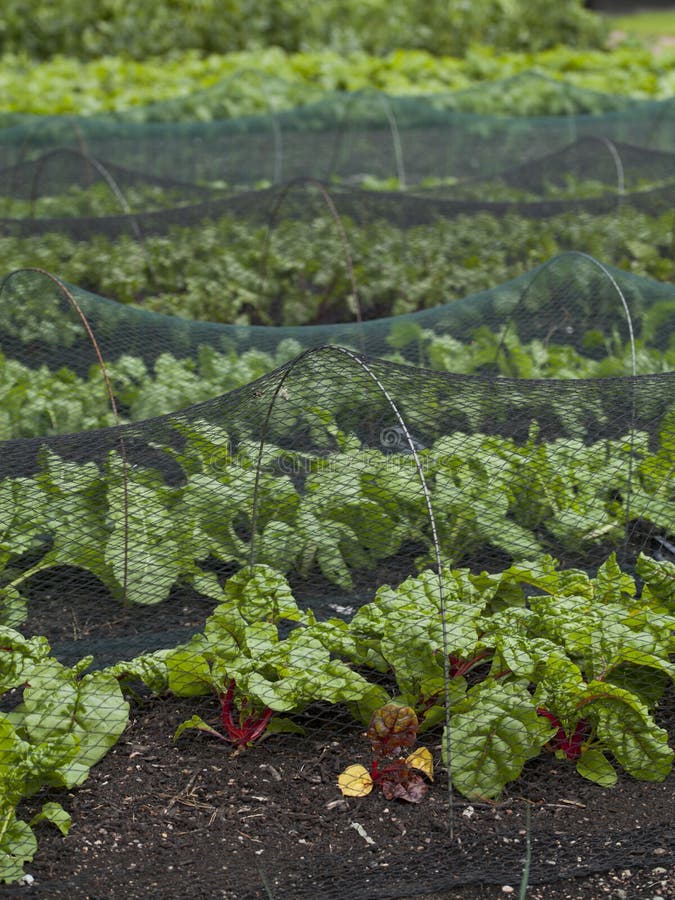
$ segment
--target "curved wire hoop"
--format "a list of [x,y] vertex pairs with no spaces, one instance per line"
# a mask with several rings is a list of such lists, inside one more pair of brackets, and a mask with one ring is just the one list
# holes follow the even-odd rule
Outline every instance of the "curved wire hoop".
[[128,479],[128,464],[125,441],[121,429],[122,425],[105,360],[93,330],[80,304],[64,282],[52,273],[37,267],[28,267],[15,270],[4,277],[0,283],[0,303],[2,296],[12,279],[22,274],[34,274],[46,279],[55,286],[79,318],[94,350],[103,379],[116,426],[119,430],[119,448],[122,467],[124,510],[123,571],[122,585],[123,593],[123,602],[125,609],[127,604],[128,569],[129,563],[129,502]]
[[271,417],[278,397],[282,394],[285,384],[291,375],[308,357],[334,355],[359,369],[373,382],[393,413],[415,464],[417,475],[423,494],[431,531],[437,573],[442,635],[445,696],[445,719],[444,746],[448,776],[448,824],[451,840],[454,834],[454,813],[453,815],[450,704],[450,675],[448,625],[446,618],[445,590],[440,545],[437,525],[430,492],[416,445],[399,408],[386,386],[374,371],[365,357],[343,347],[324,346],[307,350],[290,363],[282,372],[272,396],[263,421],[256,463],[256,469],[252,502],[251,529],[251,544],[249,560],[250,570],[255,564],[255,540],[259,505],[260,477],[265,445],[269,431]]

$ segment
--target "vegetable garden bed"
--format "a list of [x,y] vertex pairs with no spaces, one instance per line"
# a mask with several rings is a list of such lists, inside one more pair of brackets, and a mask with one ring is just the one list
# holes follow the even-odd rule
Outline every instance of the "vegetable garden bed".
[[[368,798],[341,795],[337,787],[346,763],[369,759],[367,740],[343,707],[314,702],[294,718],[294,729],[303,735],[273,734],[250,749],[229,750],[211,738],[181,733],[180,720],[200,721],[200,729],[218,727],[217,699],[149,699],[134,699],[124,735],[77,792],[43,790],[38,803],[61,804],[76,822],[66,839],[39,828],[42,853],[29,869],[37,896],[138,896],[163,886],[170,872],[169,896],[183,896],[196,888],[227,897],[421,896],[443,887],[443,897],[495,897],[500,885],[517,885],[526,852],[532,888],[545,883],[546,896],[582,897],[597,880],[593,873],[620,863],[623,872],[648,868],[651,885],[663,882],[673,858],[671,823],[672,776],[665,782],[650,762],[642,783],[621,773],[610,791],[574,774],[574,753],[556,747],[552,734],[541,755],[528,761],[495,801],[480,796],[483,789],[492,794],[481,768],[465,767],[461,755],[476,752],[468,732],[460,739],[460,714],[453,723],[453,755],[460,780],[479,778],[485,786],[475,794],[466,781],[453,802],[451,827],[443,778],[431,785],[426,796],[404,805],[377,793]],[[672,697],[666,693],[656,711],[656,723],[631,734],[634,698],[604,735],[630,769],[647,746],[647,732],[672,733]],[[269,591],[240,598],[234,585],[248,583],[243,572],[228,584],[229,597],[213,615],[211,627],[236,607],[262,625],[270,608],[293,617],[291,598],[273,600]],[[23,674],[31,683],[23,698],[48,688],[57,702],[46,701],[54,735],[59,731],[61,675],[44,684],[39,665]],[[651,694],[653,688],[630,662],[617,683],[610,663],[602,687],[608,698],[594,698],[600,712],[620,684]],[[164,656],[175,691],[194,694],[184,648]],[[655,582],[653,563],[640,571],[672,607],[674,579],[667,566]],[[467,675],[468,698],[491,685],[485,659]],[[419,739],[438,764],[445,740],[433,725]],[[594,590],[618,596],[617,570],[610,563],[599,576]],[[584,578],[570,573],[538,580],[555,591],[569,591],[576,577],[579,591]],[[567,628],[560,619],[568,646],[595,632],[594,623]],[[646,636],[633,627],[619,652],[629,661]],[[54,632],[62,628],[63,610],[54,606],[43,614],[42,628]],[[85,722],[93,682],[82,678],[79,720]],[[411,626],[392,621],[396,631],[404,649]],[[39,815],[39,806],[29,799],[19,807],[23,816]],[[574,876],[579,892],[547,883]],[[634,661],[667,667],[667,661],[638,653]],[[258,585],[280,586],[277,576],[257,573]],[[659,616],[653,598],[654,618],[640,620],[655,635]],[[394,670],[400,690],[406,679],[403,658]],[[375,621],[364,606],[352,623],[361,622]],[[10,690],[2,702],[21,715]],[[402,598],[425,581],[404,583]],[[138,662],[115,667],[146,673]],[[617,603],[605,602],[606,615],[616,615]],[[422,663],[421,644],[408,662]],[[510,657],[504,643],[497,668]],[[386,587],[379,595],[384,604],[393,592]],[[627,593],[624,599],[624,617],[632,604]],[[550,682],[548,690],[559,691],[563,682]],[[446,891],[454,885],[463,885],[457,895]],[[15,887],[0,894],[20,897]],[[622,595],[631,582],[621,576]],[[554,601],[563,610],[566,602],[558,595]],[[456,611],[447,623],[457,629]],[[597,753],[583,744],[581,755]],[[654,767],[663,753],[655,747]],[[476,726],[484,713],[474,709]],[[424,618],[422,603],[413,615]],[[110,702],[100,695],[101,711]],[[43,715],[29,726],[39,729]],[[536,640],[527,643],[535,657]],[[514,748],[523,738],[513,733]],[[195,839],[203,849],[195,856]],[[226,645],[213,643],[218,654]]]
[[[221,122],[140,124],[144,114],[105,121],[7,118],[0,130],[0,191],[8,217],[1,221],[0,256],[42,252],[42,263],[67,260],[75,279],[101,292],[107,278],[126,305],[72,287],[31,260],[0,285],[3,391],[0,442],[0,880],[0,896],[136,896],[309,897],[501,896],[530,879],[530,897],[588,897],[615,884],[666,892],[675,843],[668,816],[672,800],[675,559],[674,294],[671,286],[623,273],[584,252],[599,247],[612,261],[661,278],[672,271],[672,103],[623,102],[605,114],[533,120],[467,115],[446,99],[337,95],[292,113]],[[490,291],[467,295],[577,242],[584,245]],[[158,314],[171,289],[192,321]],[[112,147],[120,166],[107,168],[96,147]]]
[[[259,383],[190,411],[122,428],[4,444],[3,470],[14,518],[6,521],[3,648],[9,652],[7,741],[32,774],[16,787],[18,800],[44,785],[74,787],[124,732],[128,710],[119,682],[132,689],[139,679],[154,693],[198,698],[215,690],[221,706],[222,732],[195,714],[175,726],[175,739],[188,741],[187,728],[232,741],[242,749],[265,734],[301,730],[305,716],[320,717],[325,703],[345,704],[362,727],[392,700],[415,711],[420,743],[443,748],[457,790],[470,801],[494,801],[546,753],[606,788],[625,782],[620,767],[637,779],[664,783],[672,766],[667,733],[655,720],[672,706],[667,689],[674,578],[672,521],[672,433],[669,376],[556,383],[555,419],[549,418],[551,383],[462,378],[366,360],[339,348],[310,352]],[[378,788],[396,775],[404,792],[421,777],[395,759],[370,772]],[[568,567],[579,558],[591,570],[613,545],[639,584],[610,557],[593,579]],[[43,793],[43,814],[65,829],[65,812]],[[42,639],[19,637],[15,627],[49,635],[59,662],[51,659]],[[75,660],[88,652],[99,667],[112,655],[113,667],[85,674],[93,659]],[[469,569],[420,572],[433,562]],[[558,575],[547,551],[565,557],[565,569]],[[342,762],[368,761],[367,745]],[[15,842],[28,826],[16,823],[6,836]],[[279,571],[291,573],[299,607]],[[393,590],[385,584],[422,572]],[[662,562],[636,554],[646,548]]]

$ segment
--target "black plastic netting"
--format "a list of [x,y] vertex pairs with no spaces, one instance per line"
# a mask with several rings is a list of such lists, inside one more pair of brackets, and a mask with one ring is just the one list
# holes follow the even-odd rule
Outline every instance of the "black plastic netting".
[[[303,198],[296,185],[316,181],[335,196],[338,207],[359,223],[391,211],[396,196],[401,204],[401,212],[393,219],[418,224],[453,215],[495,211],[521,213],[544,218],[576,207],[598,212],[613,211],[619,202],[649,209],[666,209],[667,200],[659,204],[653,195],[657,186],[672,190],[673,154],[593,137],[584,137],[532,159],[528,164],[508,165],[498,171],[467,178],[432,179],[426,172],[418,173],[419,181],[410,185],[395,172],[385,174],[379,182],[365,174],[345,180],[327,170],[325,179],[303,175],[284,181],[277,179],[278,189],[234,190],[226,185],[206,185],[130,169],[103,157],[95,157],[77,148],[57,147],[33,160],[0,170],[0,188],[4,210],[2,229],[8,235],[54,230],[81,237],[86,236],[85,224],[96,234],[122,234],[136,226],[144,234],[160,234],[185,220],[189,225],[219,215],[238,214],[264,221],[285,211],[279,201],[287,202],[290,218],[301,217],[312,200]],[[409,193],[392,192],[392,187],[409,188]],[[158,213],[173,212],[165,222]],[[297,195],[284,200],[293,187]],[[372,189],[364,195],[362,184]]]
[[232,217],[259,225],[278,226],[279,220],[306,221],[329,216],[331,199],[337,215],[358,226],[387,221],[400,227],[432,224],[462,216],[522,217],[536,221],[570,213],[614,216],[618,221],[636,212],[672,215],[674,157],[670,154],[586,137],[526,164],[511,166],[493,175],[435,183],[429,178],[401,193],[401,181],[383,181],[372,189],[305,176],[255,191],[232,191],[153,176],[68,148],[55,148],[35,161],[0,170],[0,191],[5,213],[0,225],[6,237],[59,233],[80,240],[126,236],[139,239],[170,233],[182,225],[194,226]]
[[[515,119],[450,112],[440,100],[364,96],[243,121],[143,125],[119,120],[25,121],[0,130],[2,243],[15,268],[0,285],[0,687],[0,771],[23,777],[17,818],[8,792],[0,830],[12,843],[16,878],[32,849],[28,821],[39,814],[63,826],[62,809],[79,805],[83,850],[63,863],[62,837],[44,838],[45,862],[31,891],[46,896],[135,896],[149,889],[229,897],[411,897],[479,883],[516,884],[526,864],[531,885],[612,869],[675,863],[672,821],[672,637],[675,607],[675,287],[660,280],[672,274],[672,103],[632,103],[607,114]],[[448,222],[462,222],[463,273],[477,269],[501,231],[513,242],[493,257],[492,284],[461,280],[455,257],[442,255]],[[101,296],[117,240],[145,269],[122,304]],[[181,302],[192,296],[204,320],[161,314],[153,301],[164,265],[167,283],[185,268]],[[538,263],[545,227],[565,210],[568,252]],[[227,270],[209,270],[210,286],[195,287],[189,261],[225,253]],[[639,275],[625,271],[625,241],[646,262]],[[100,280],[88,282],[93,266],[80,247],[99,249]],[[285,255],[295,245],[307,253],[302,267]],[[47,272],[54,244],[65,266]],[[101,845],[118,860],[113,882]],[[138,858],[142,845],[151,849],[151,872]]]

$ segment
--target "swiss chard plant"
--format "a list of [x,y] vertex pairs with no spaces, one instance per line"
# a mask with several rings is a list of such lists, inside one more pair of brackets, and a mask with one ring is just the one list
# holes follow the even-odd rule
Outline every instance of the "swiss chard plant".
[[[443,735],[444,760],[450,765],[454,786],[468,797],[494,797],[520,773],[526,761],[547,749],[574,763],[580,775],[607,786],[617,778],[612,759],[635,778],[662,781],[671,769],[673,755],[666,732],[654,721],[654,711],[675,671],[670,658],[674,620],[666,606],[675,596],[672,566],[641,557],[636,570],[645,582],[640,596],[634,579],[621,570],[612,556],[593,579],[578,569],[558,571],[551,559],[512,567],[496,575],[475,575],[466,570],[446,570],[442,608],[438,576],[430,571],[404,582],[399,588],[381,587],[372,603],[362,606],[348,626],[336,620],[316,625],[313,630],[335,652],[360,665],[393,674],[399,692],[393,700],[414,708],[421,720],[420,730],[445,721],[445,703],[450,702],[450,729]],[[373,710],[363,703],[355,708],[366,722]]]
[[[672,565],[641,557],[637,566],[643,589],[610,557],[593,579],[580,570],[558,570],[552,559],[514,566],[497,574],[474,574],[466,570],[445,570],[442,606],[438,576],[429,570],[395,588],[384,587],[347,622],[335,619],[320,622],[297,607],[284,578],[263,565],[226,581],[224,596],[202,635],[167,656],[170,688],[185,696],[214,692],[220,698],[222,733],[196,717],[178,728],[195,727],[219,735],[240,749],[258,739],[269,729],[288,727],[274,713],[302,711],[313,700],[345,703],[357,718],[375,728],[384,708],[411,709],[415,734],[446,723],[446,702],[450,704],[450,729],[443,734],[443,754],[457,789],[469,797],[495,797],[521,773],[526,761],[548,750],[575,766],[580,775],[607,787],[617,782],[616,764],[636,778],[661,781],[671,769],[673,756],[664,730],[656,723],[653,713],[675,672],[671,659],[674,618],[667,608],[675,596]],[[374,769],[358,779],[359,792],[381,781],[380,752],[373,744]],[[397,690],[389,693],[363,676],[371,669],[391,678]],[[402,765],[399,759],[384,781],[397,781],[391,773]],[[284,638],[279,631],[284,622],[293,626]]]
[[52,822],[65,834],[70,826],[70,816],[58,802],[47,801],[29,822],[23,821],[16,812],[22,800],[48,787],[70,788],[83,782],[92,766],[115,744],[127,724],[129,708],[116,678],[108,672],[85,673],[91,662],[90,656],[71,668],[62,665],[50,655],[50,647],[44,638],[27,638],[10,628],[0,626],[0,693],[22,691],[21,701],[8,712],[0,713],[0,881],[13,882],[21,876],[24,864],[32,859],[37,849],[33,826],[44,820]]
[[[176,739],[188,728],[195,728],[221,738],[241,750],[268,734],[283,731],[303,731],[299,725],[276,713],[298,713],[314,702],[340,703],[377,702],[388,695],[341,660],[334,658],[318,638],[311,635],[312,613],[299,610],[285,578],[267,566],[259,565],[250,570],[243,570],[226,582],[220,602],[206,623],[203,634],[196,635],[189,643],[165,655],[169,689],[177,696],[196,696],[214,693],[219,699],[222,733],[196,715],[180,725],[176,733]],[[279,632],[290,627],[290,632],[283,640]]]

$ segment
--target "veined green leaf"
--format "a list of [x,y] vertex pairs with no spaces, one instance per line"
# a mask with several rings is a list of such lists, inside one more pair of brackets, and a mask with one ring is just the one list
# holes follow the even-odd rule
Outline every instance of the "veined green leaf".
[[537,755],[554,732],[548,723],[537,715],[531,696],[523,685],[515,683],[502,684],[490,678],[470,689],[465,698],[458,706],[451,720],[450,738],[451,754],[451,773],[454,786],[467,798],[496,798],[508,782],[518,777],[526,761]]
[[37,841],[29,825],[25,822],[16,819],[15,814],[11,811],[6,813],[2,813],[3,819],[0,824],[6,823],[4,831],[0,837],[0,880],[7,882],[14,882],[20,879],[23,873],[23,868],[26,863],[32,860],[37,850]]
[[129,661],[122,661],[103,670],[110,674],[122,683],[136,680],[140,681],[151,691],[155,694],[162,694],[169,688],[168,677],[167,657],[171,651],[156,651],[152,653],[144,654]]
[[671,677],[671,679],[675,679],[675,663],[671,663],[668,659],[642,650],[629,644],[620,647],[611,662],[612,668],[623,663],[629,663],[635,666],[644,667],[658,670]]
[[223,740],[224,738],[220,733],[210,726],[202,719],[198,715],[194,715],[190,719],[185,721],[178,726],[173,738],[174,742],[182,735],[184,731],[191,729],[197,729],[208,733]]
[[636,589],[635,583],[631,576],[622,571],[616,559],[616,554],[612,553],[599,569],[595,581],[595,591],[597,600],[601,602],[623,603],[630,602],[635,595]]
[[37,637],[27,638],[14,629],[4,626],[0,626],[0,646],[4,652],[0,652],[0,694],[20,685],[28,680],[29,674],[34,665],[48,658],[50,653],[50,646],[45,637]]
[[267,620],[275,623],[280,619],[288,619],[292,621],[301,621],[304,617],[297,605],[286,578],[269,566],[256,564],[250,572],[247,567],[230,578],[225,584],[224,593],[226,598],[235,604],[240,614],[248,622]]
[[186,647],[177,649],[167,654],[165,661],[168,674],[168,689],[178,696],[188,697],[208,694],[213,688],[210,666],[206,658],[195,649]]
[[63,835],[68,834],[72,821],[71,815],[65,811],[60,803],[51,801],[43,804],[41,811],[30,820],[30,827],[42,821],[48,821],[55,825]]
[[555,643],[544,638],[531,637],[505,632],[495,635],[494,644],[495,648],[504,664],[516,677],[530,680],[534,680],[549,658],[556,653],[559,649]]
[[68,565],[79,566],[91,571],[107,584],[111,584],[111,571],[103,552],[108,536],[105,516],[107,507],[105,479],[95,463],[79,464],[65,461],[44,445],[39,454],[41,470],[36,479],[44,494],[43,503],[49,511],[45,523],[49,532],[54,535],[54,543],[42,563],[53,565]]
[[11,628],[18,627],[24,622],[27,616],[27,609],[28,599],[15,587],[9,586],[0,589],[0,624]]
[[110,566],[118,586],[126,586],[126,597],[129,602],[147,605],[163,601],[183,571],[192,571],[194,567],[193,543],[189,538],[193,525],[175,517],[171,508],[173,500],[171,489],[166,486],[158,475],[150,471],[127,467],[124,474],[122,461],[113,453],[108,462],[108,482],[107,499],[112,530],[105,544],[105,563]]
[[559,649],[555,654],[551,654],[540,671],[533,698],[536,707],[544,707],[558,718],[567,733],[572,734],[578,721],[584,714],[579,708],[579,702],[583,698],[586,687],[580,668]]
[[668,609],[675,611],[675,563],[664,560],[657,561],[641,553],[636,564],[636,571],[644,581],[651,597],[664,601]]
[[260,705],[278,711],[290,711],[298,708],[298,687],[294,679],[281,679],[277,681],[271,681],[258,672],[252,671],[244,681],[238,682],[240,688],[246,691],[248,697],[257,700]]
[[288,718],[274,715],[270,720],[265,730],[265,736],[276,734],[295,734],[303,736],[306,734],[306,730],[299,724]]
[[626,771],[638,779],[650,781],[663,781],[672,769],[673,752],[668,745],[668,735],[665,730],[657,726],[647,709],[637,696],[619,687],[605,682],[593,681],[588,684],[582,699],[584,715],[596,723],[598,737],[613,754]]
[[576,768],[578,773],[585,778],[604,787],[611,787],[615,785],[617,781],[617,773],[602,751],[593,748],[589,748],[583,752],[577,761]]
[[77,752],[73,759],[61,768],[60,773],[64,784],[69,787],[82,782],[86,777],[90,768],[114,745],[128,723],[129,705],[123,697],[117,680],[111,675],[104,672],[96,672],[77,679],[69,670],[53,660],[43,662],[31,675],[31,683],[24,691],[22,727],[32,743],[62,740],[70,735],[78,741]]

